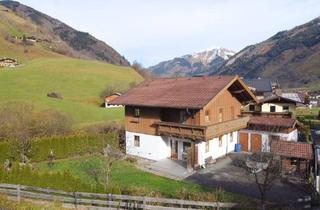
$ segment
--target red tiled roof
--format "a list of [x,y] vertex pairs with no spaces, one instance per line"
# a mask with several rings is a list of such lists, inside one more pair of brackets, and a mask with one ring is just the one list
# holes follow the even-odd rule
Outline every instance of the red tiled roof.
[[108,101],[109,102],[119,97],[119,95],[115,94],[108,96],[105,97],[105,101]]
[[313,159],[312,157],[313,151],[312,153],[312,148],[311,144],[300,142],[287,141],[277,140],[273,140],[271,144],[271,153],[285,157],[292,157],[306,159],[310,160]]
[[253,116],[249,119],[248,125],[261,125],[272,126],[276,126],[290,128],[294,127],[297,122],[295,119],[287,118],[268,117],[267,117]]
[[195,77],[167,78],[163,78],[148,80],[139,85],[111,102],[111,104],[124,105],[149,106],[154,107],[164,107],[187,108],[202,108],[224,88],[238,77],[234,76],[207,76],[205,77]]

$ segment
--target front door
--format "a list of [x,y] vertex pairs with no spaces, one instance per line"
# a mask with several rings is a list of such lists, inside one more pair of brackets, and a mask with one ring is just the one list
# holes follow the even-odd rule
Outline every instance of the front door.
[[170,147],[171,145],[171,158],[176,159],[178,158],[178,141],[174,140],[171,140]]
[[246,151],[247,153],[248,149],[248,133],[244,133],[240,132],[240,135],[239,142],[241,146],[241,151]]
[[251,152],[260,152],[261,150],[261,135],[259,134],[251,134]]

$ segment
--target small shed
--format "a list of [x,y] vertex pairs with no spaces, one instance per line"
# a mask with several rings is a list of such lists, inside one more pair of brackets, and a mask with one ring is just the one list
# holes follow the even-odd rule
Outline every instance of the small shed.
[[307,178],[310,172],[311,163],[313,159],[313,152],[312,145],[308,143],[302,142],[298,142],[288,141],[276,140],[278,141],[273,141],[271,144],[271,152],[275,155],[280,156],[281,160],[281,168],[285,175],[286,174],[298,176],[302,178]]
[[120,95],[121,97],[121,93],[114,93],[105,97],[105,108],[109,108],[116,107],[122,106],[120,105],[110,105],[109,103],[113,100],[119,97]]

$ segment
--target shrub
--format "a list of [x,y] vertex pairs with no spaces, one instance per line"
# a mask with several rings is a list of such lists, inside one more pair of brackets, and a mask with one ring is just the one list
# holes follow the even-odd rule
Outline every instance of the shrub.
[[33,106],[29,104],[21,103],[17,103],[15,102],[6,104],[2,110],[0,110],[0,141],[6,141],[9,145],[8,149],[10,152],[10,158],[22,162],[26,162],[32,156],[33,150],[31,140],[36,137],[39,137],[55,135],[63,135],[67,133],[71,130],[71,124],[69,118],[65,115],[55,110],[48,110],[37,112],[35,111]]
[[47,96],[48,97],[59,99],[63,99],[62,95],[60,93],[54,92],[50,92],[52,93],[48,93]]
[[[62,136],[40,137],[36,138],[31,141],[32,154],[30,155],[31,161],[39,162],[48,160],[48,155],[51,150],[54,154],[56,159],[62,159],[70,157],[96,153],[102,151],[103,147],[108,144],[116,144],[117,140],[117,136],[112,134],[107,135],[103,135],[98,137],[95,135],[80,135]],[[10,144],[7,142],[0,142],[0,162],[3,163],[7,159],[11,159],[15,160],[19,157],[12,157],[12,153],[9,152],[10,148]]]
[[20,166],[15,163],[10,171],[5,171],[2,166],[0,172],[0,183],[5,183],[18,184],[35,186],[66,190],[67,191],[93,191],[92,187],[71,176],[69,172],[59,173],[50,173],[46,172],[44,173],[40,173],[36,170],[34,170],[30,167],[28,165],[24,166]]

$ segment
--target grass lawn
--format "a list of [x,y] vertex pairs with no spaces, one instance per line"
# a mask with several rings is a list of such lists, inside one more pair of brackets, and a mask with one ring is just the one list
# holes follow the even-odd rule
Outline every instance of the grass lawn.
[[[64,57],[62,58],[44,58],[31,60],[23,66],[8,70],[0,70],[0,106],[9,101],[17,101],[34,104],[37,109],[46,109],[50,108],[57,109],[70,115],[76,125],[87,124],[111,120],[119,120],[123,119],[123,109],[119,108],[105,109],[98,106],[103,102],[98,96],[108,85],[117,84],[124,90],[128,88],[130,83],[134,82],[137,83],[143,80],[135,71],[130,68],[117,66],[97,61],[80,60]],[[50,92],[58,92],[63,96],[63,100],[54,99],[45,96]]]
[[[138,194],[145,195],[152,195],[152,193],[158,192],[167,197],[181,198],[180,197],[183,190],[193,194],[210,192],[214,193],[218,191],[215,189],[206,187],[186,181],[179,181],[173,180],[152,174],[141,170],[135,167],[135,165],[126,161],[119,161],[114,164],[112,170],[110,178],[110,183],[118,186],[123,189],[124,188],[128,189],[133,188],[139,189]],[[101,163],[97,157],[82,157],[74,159],[56,161],[51,171],[54,172],[58,172],[69,171],[69,173],[83,182],[94,186],[96,183],[94,176],[87,173],[89,166],[101,167]],[[239,202],[240,196],[245,201],[249,201],[246,197],[226,192],[220,193],[219,195],[222,200]],[[49,170],[49,169],[46,163],[38,163],[34,166],[39,170],[44,172]],[[101,180],[100,176],[98,179]]]
[[33,202],[29,201],[31,200],[24,199],[23,198],[19,205],[16,200],[9,199],[7,196],[3,195],[0,194],[0,209],[5,210],[65,210],[67,209],[63,208],[61,203],[55,202],[49,202],[39,201],[37,202],[33,200]]
[[[7,57],[17,59],[21,66],[13,68],[0,68],[0,108],[5,103],[12,101],[17,101],[34,104],[36,109],[57,109],[71,116],[75,126],[79,126],[104,121],[113,120],[117,121],[123,119],[123,109],[104,109],[99,107],[103,102],[99,97],[100,93],[108,86],[113,85],[117,87],[121,91],[128,89],[130,83],[139,83],[144,79],[135,71],[129,67],[118,66],[99,61],[78,59],[72,58],[56,53],[42,43],[36,43],[26,47],[19,43],[19,39],[14,42],[8,41],[5,37],[7,36],[5,32],[13,36],[32,35],[39,33],[39,28],[28,19],[15,15],[12,11],[4,12],[5,7],[0,6],[0,58]],[[45,96],[51,92],[57,92],[62,95],[63,100],[52,99]]]
[[315,107],[311,108],[305,107],[298,107],[296,110],[296,115],[299,116],[317,116],[319,114],[320,108],[320,107]]

